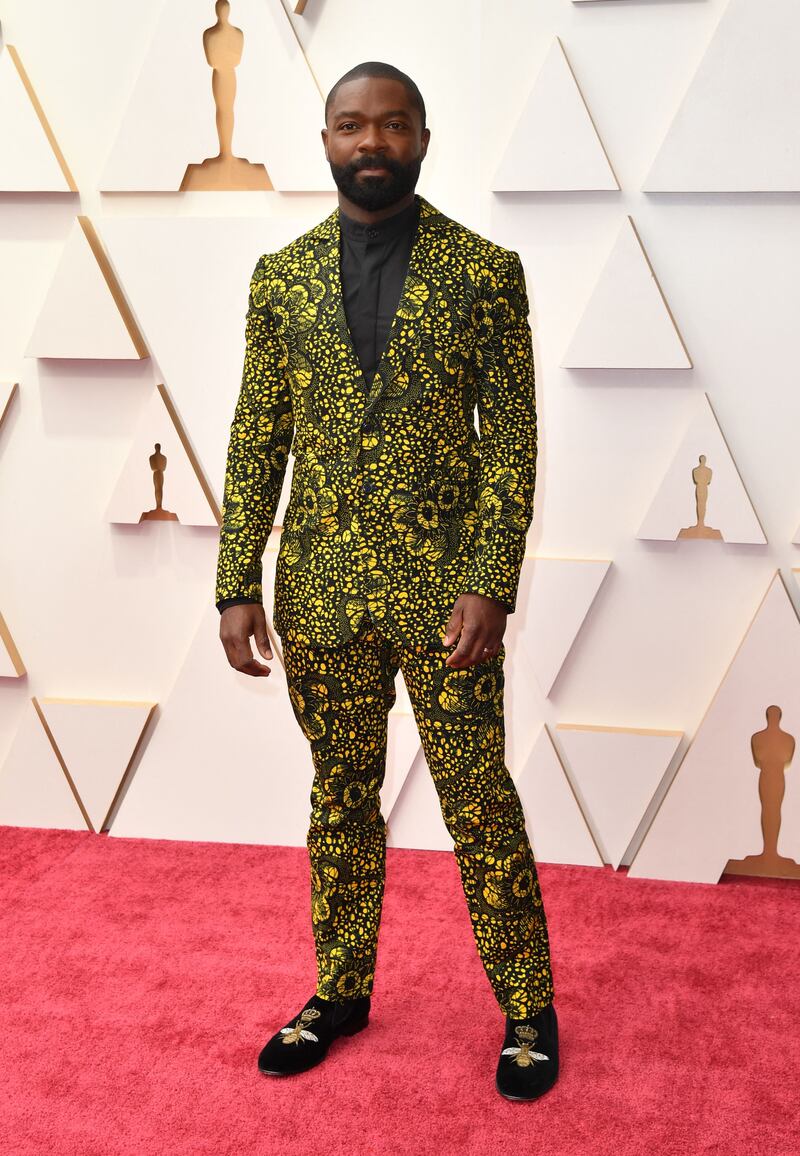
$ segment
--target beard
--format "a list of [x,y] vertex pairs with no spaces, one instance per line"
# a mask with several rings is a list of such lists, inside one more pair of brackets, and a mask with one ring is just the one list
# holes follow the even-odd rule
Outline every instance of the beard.
[[[332,176],[338,188],[351,202],[368,211],[379,210],[393,205],[415,187],[419,177],[422,159],[421,155],[403,165],[391,158],[362,156],[357,161],[344,165],[337,165],[329,161]],[[387,170],[386,174],[357,176],[359,169],[381,166]]]

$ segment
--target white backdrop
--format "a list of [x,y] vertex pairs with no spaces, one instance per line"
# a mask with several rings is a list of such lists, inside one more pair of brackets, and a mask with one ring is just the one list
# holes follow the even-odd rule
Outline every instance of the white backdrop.
[[[679,732],[677,748],[650,778],[656,785],[622,862],[632,859],[778,568],[796,608],[800,487],[795,268],[800,254],[798,191],[644,192],[643,184],[729,4],[723,0],[676,0],[672,2],[532,0],[310,0],[302,18],[287,10],[322,94],[361,59],[389,60],[415,78],[426,101],[432,140],[417,189],[444,212],[522,255],[531,300],[540,434],[536,511],[528,542],[530,556],[612,562],[548,694],[535,682],[535,656],[515,646],[529,611],[509,618],[509,764],[521,784],[552,741],[573,812],[553,810],[565,838],[547,843],[555,860],[602,863],[577,827],[585,822],[599,846],[620,840],[590,808],[559,739],[558,725]],[[316,223],[335,206],[335,191],[279,193],[101,194],[101,179],[158,22],[161,1],[0,0],[3,38],[18,50],[77,183],[80,195],[0,194],[0,381],[20,382],[20,392],[0,432],[0,609],[25,662],[28,677],[0,679],[0,822],[38,822],[30,808],[13,817],[26,744],[13,751],[37,696],[160,703],[135,763],[111,833],[302,843],[311,764],[294,737],[283,740],[280,775],[291,750],[297,778],[278,808],[268,786],[279,771],[271,735],[296,724],[279,703],[282,684],[258,692],[228,667],[220,644],[210,644],[217,530],[176,524],[111,525],[105,513],[156,383],[166,383],[216,497],[221,496],[227,430],[238,390],[248,272],[259,254]],[[682,369],[563,369],[563,356],[627,214],[631,216],[693,365]],[[90,217],[104,242],[154,357],[142,361],[36,360],[25,353],[77,213]],[[493,180],[555,37],[559,38],[621,189],[599,191],[492,192]],[[765,545],[644,540],[636,535],[705,391],[768,541]],[[409,738],[401,696],[396,743],[411,769],[390,836],[409,846],[448,846],[421,755]],[[196,248],[184,284],[190,300],[226,276],[231,284],[217,335],[205,333],[205,352],[187,348],[193,314],[165,314],[180,287],[175,261],[208,220],[208,265]],[[739,21],[758,8],[767,45],[797,56],[800,16],[782,2],[728,0]],[[223,730],[235,725],[251,736],[235,748],[247,771],[235,773],[240,802],[217,827],[206,812],[226,783]],[[242,691],[203,702],[187,696],[187,658]],[[763,88],[771,134],[797,153],[796,109]],[[192,728],[191,701],[206,714],[219,705],[218,727]],[[669,863],[668,850],[647,874],[702,878]],[[215,366],[198,391],[193,357]],[[549,817],[529,811],[535,844]],[[783,852],[800,858],[797,822]],[[736,840],[732,828],[730,856],[759,851]],[[787,788],[784,812],[798,813],[798,793]],[[721,152],[738,133],[733,122],[719,134]],[[765,706],[755,685],[754,716],[763,727]],[[173,798],[151,827],[159,797]],[[785,729],[799,717],[783,701]],[[269,580],[277,530],[264,563]],[[180,763],[180,789],[166,783]],[[181,705],[168,721],[172,692]]]

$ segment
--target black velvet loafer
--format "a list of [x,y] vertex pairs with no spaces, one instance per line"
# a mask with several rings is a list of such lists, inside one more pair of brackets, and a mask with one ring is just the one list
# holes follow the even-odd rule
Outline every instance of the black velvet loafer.
[[559,1067],[558,1030],[556,1011],[551,1003],[533,1016],[525,1019],[506,1018],[505,1037],[496,1072],[496,1086],[501,1095],[512,1100],[534,1100],[550,1089],[557,1079]]
[[258,1058],[258,1071],[270,1075],[288,1075],[306,1071],[320,1063],[325,1057],[331,1044],[337,1037],[353,1035],[367,1026],[371,1002],[370,996],[341,1001],[329,1001],[315,994],[289,1023],[278,1031],[265,1045]]

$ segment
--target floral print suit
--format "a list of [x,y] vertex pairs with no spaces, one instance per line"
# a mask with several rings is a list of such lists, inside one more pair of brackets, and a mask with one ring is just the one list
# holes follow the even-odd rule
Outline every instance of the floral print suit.
[[[262,555],[274,520],[291,448],[294,458],[291,491],[283,523],[275,575],[273,624],[282,636],[290,624],[297,636],[317,645],[338,646],[354,636],[366,615],[390,638],[406,646],[431,644],[442,637],[456,597],[466,591],[490,595],[513,612],[528,528],[533,515],[537,442],[533,353],[525,279],[519,257],[451,219],[420,196],[420,219],[393,327],[372,381],[365,382],[347,325],[341,294],[338,210],[281,250],[260,257],[251,280],[242,384],[230,432],[217,572],[216,601],[242,596],[262,601]],[[472,420],[477,405],[480,438]]]
[[[380,798],[386,766],[388,714],[396,699],[395,678],[402,671],[445,824],[453,842],[478,953],[497,1001],[508,1016],[532,1016],[554,998],[547,923],[522,805],[504,759],[504,643],[495,656],[464,669],[449,668],[442,640],[455,600],[463,591],[488,595],[514,610],[527,529],[532,519],[536,455],[533,353],[524,275],[519,257],[447,217],[421,196],[419,223],[397,312],[374,378],[365,382],[345,319],[340,280],[338,210],[282,250],[261,257],[251,280],[242,386],[231,427],[217,573],[217,600],[240,597],[262,601],[262,554],[275,516],[290,449],[296,457],[276,567],[273,623],[280,635],[292,711],[310,744],[314,773],[307,844],[311,867],[311,914],[317,962],[317,994],[334,1001],[372,994],[385,878],[386,824]],[[481,437],[472,424],[477,405]]]

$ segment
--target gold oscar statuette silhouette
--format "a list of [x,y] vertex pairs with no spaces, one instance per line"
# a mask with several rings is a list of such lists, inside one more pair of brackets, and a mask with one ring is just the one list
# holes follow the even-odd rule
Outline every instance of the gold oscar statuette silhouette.
[[713,472],[706,464],[706,455],[699,455],[699,465],[692,470],[692,477],[695,487],[695,497],[697,517],[697,522],[694,526],[682,528],[676,538],[722,539],[722,534],[719,529],[704,525],[706,511],[709,485],[711,481]]
[[203,45],[207,62],[212,68],[212,92],[216,108],[216,126],[219,144],[219,155],[196,164],[188,164],[179,191],[216,190],[272,190],[273,186],[263,164],[255,164],[233,155],[234,105],[237,84],[235,71],[242,58],[244,33],[229,22],[230,0],[217,0],[215,7],[217,22],[203,32]]
[[167,463],[167,458],[161,451],[161,443],[154,443],[155,452],[149,456],[149,463],[152,471],[156,502],[155,508],[142,513],[139,520],[140,524],[143,520],[168,520],[179,521],[177,515],[173,512],[163,508],[162,504],[164,475]]
[[761,825],[763,837],[763,850],[759,853],[728,861],[723,873],[742,875],[754,875],[783,878],[800,878],[800,864],[790,857],[779,855],[777,848],[778,836],[781,824],[781,811],[785,790],[785,769],[793,758],[795,751],[795,738],[780,728],[781,708],[775,704],[766,709],[767,727],[751,736],[751,750],[754,763],[760,770],[758,789],[761,805]]

